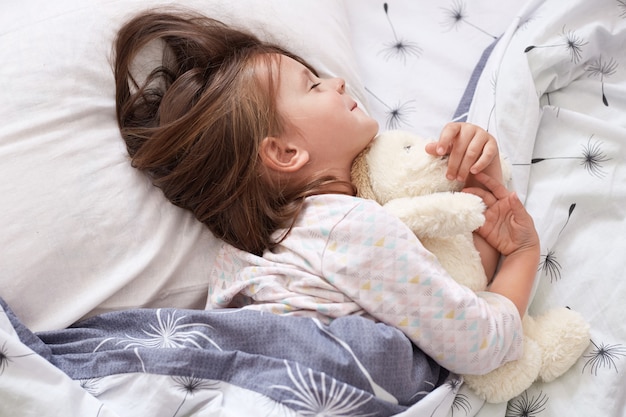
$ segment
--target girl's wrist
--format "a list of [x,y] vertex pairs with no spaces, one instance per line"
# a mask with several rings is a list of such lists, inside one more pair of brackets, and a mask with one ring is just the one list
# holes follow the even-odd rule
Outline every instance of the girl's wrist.
[[518,247],[518,248],[506,255],[506,258],[524,258],[529,260],[532,259],[536,259],[538,263],[540,256],[540,246],[537,242],[532,244],[526,245]]
[[520,317],[524,315],[528,305],[532,288],[537,272],[540,254],[537,246],[524,247],[513,252],[504,258],[498,272],[489,287],[489,291],[497,293],[506,297],[514,303],[518,310]]

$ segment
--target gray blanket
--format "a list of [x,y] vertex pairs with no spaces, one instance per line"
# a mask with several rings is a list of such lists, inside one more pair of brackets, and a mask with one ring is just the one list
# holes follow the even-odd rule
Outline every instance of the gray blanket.
[[[272,404],[273,409],[287,408],[301,415],[318,415],[323,409],[328,415],[347,416],[387,416],[401,413],[444,382],[448,373],[410,343],[404,335],[394,328],[359,317],[340,318],[327,326],[308,318],[284,317],[248,310],[209,310],[141,309],[116,312],[94,317],[66,329],[34,334],[24,327],[5,304],[0,302],[21,342],[71,378],[106,405],[113,396],[133,395],[128,399],[111,401],[120,417],[125,414],[118,404],[140,404],[147,409],[164,411],[158,415],[190,415],[218,400],[224,408],[225,396],[237,398],[237,402],[259,403],[259,413],[267,415],[260,403]],[[32,355],[11,355],[5,345],[0,373],[0,380],[19,370],[18,363],[32,359]]]

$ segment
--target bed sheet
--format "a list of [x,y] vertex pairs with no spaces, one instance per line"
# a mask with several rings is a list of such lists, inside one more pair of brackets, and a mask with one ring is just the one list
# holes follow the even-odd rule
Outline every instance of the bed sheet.
[[422,0],[412,1],[407,0],[377,1],[345,0],[355,53],[365,91],[369,112],[378,120],[382,130],[399,129],[412,130],[426,137],[437,138],[443,124],[453,119],[461,120],[466,118],[473,91],[469,83],[478,63],[482,65],[499,37],[503,34],[526,0],[510,0],[503,2],[488,0],[463,1],[459,0],[433,1]]
[[[385,128],[401,128],[434,137],[445,122],[456,119],[471,121],[493,133],[513,170],[513,185],[533,216],[541,239],[542,255],[529,313],[535,315],[554,307],[566,306],[582,314],[592,327],[589,347],[567,373],[551,383],[538,382],[507,404],[470,406],[454,408],[454,416],[513,417],[529,416],[592,415],[626,416],[626,328],[622,319],[626,289],[622,276],[626,267],[626,171],[624,167],[626,132],[626,3],[622,0],[570,0],[565,3],[554,0],[530,0],[512,6],[509,2],[453,0],[439,3],[400,1],[366,3],[348,0],[357,55],[363,67],[363,83],[370,96],[371,112]],[[503,17],[493,20],[492,11]]]

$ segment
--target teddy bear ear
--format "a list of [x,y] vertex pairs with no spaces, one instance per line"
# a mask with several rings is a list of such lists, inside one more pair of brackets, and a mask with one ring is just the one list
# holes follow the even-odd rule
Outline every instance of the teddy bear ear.
[[363,198],[375,200],[376,198],[372,188],[369,173],[368,165],[365,157],[369,149],[369,147],[362,151],[355,159],[352,165],[351,172],[351,180],[357,191],[357,196]]

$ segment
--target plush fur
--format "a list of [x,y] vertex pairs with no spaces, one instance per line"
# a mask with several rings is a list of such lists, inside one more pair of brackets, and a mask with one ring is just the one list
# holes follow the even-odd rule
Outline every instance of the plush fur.
[[[366,150],[357,157],[352,168],[352,179],[360,197],[374,199],[407,224],[428,250],[435,254],[442,265],[454,279],[475,291],[484,291],[487,287],[487,281],[478,252],[473,242],[473,231],[483,224],[485,206],[478,196],[461,192],[463,184],[445,179],[447,159],[434,157],[425,152],[426,140],[416,135],[402,131],[389,131],[379,135]],[[468,386],[486,401],[494,403],[504,402],[522,393],[536,380],[551,381],[566,372],[578,359],[589,344],[589,326],[580,314],[566,308],[554,308],[536,319],[527,314],[523,317],[524,335],[524,353],[520,359],[508,363],[485,375],[465,375],[464,379]]]

